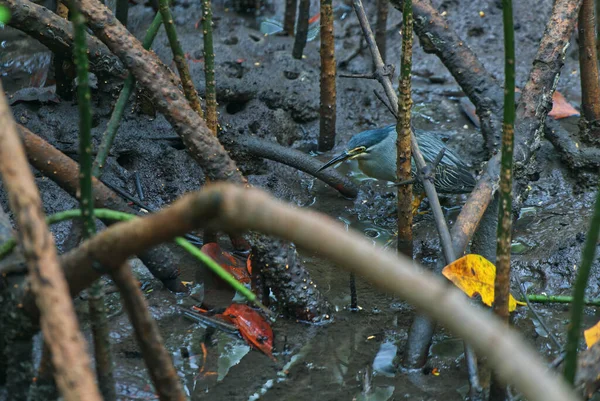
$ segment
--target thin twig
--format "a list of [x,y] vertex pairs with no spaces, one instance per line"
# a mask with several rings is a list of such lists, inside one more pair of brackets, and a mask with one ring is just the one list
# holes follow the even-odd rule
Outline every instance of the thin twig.
[[394,110],[382,96],[377,90],[373,90],[374,95],[381,101],[388,110],[396,119],[398,118],[397,114]]
[[529,309],[535,317],[539,323],[549,336],[552,341],[555,345],[558,350],[564,349],[560,343],[554,333],[549,329],[544,320],[541,316],[533,306],[526,293],[526,290],[520,279],[518,274],[514,276],[519,287],[520,292]]
[[204,47],[204,65],[205,79],[206,117],[207,125],[216,137],[218,130],[217,101],[216,94],[215,71],[215,65],[214,61],[215,57],[213,45],[212,14],[211,0],[202,0],[202,23]]
[[159,0],[159,9],[172,51],[174,61],[177,67],[186,98],[188,101],[192,109],[202,118],[204,118],[199,98],[191,78],[187,62],[182,48],[177,36],[177,34],[169,6],[169,0]]
[[111,270],[111,276],[119,289],[123,305],[134,328],[134,332],[160,401],[188,401],[169,353],[165,348],[163,340],[156,323],[150,314],[148,305],[135,277],[134,276],[128,263],[124,263],[120,268]]

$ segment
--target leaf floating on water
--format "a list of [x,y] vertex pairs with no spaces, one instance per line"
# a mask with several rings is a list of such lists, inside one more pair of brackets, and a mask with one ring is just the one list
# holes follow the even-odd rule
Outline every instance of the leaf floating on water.
[[272,328],[263,316],[247,305],[241,304],[232,304],[223,312],[223,316],[229,318],[240,331],[243,338],[249,343],[259,349],[273,360],[277,360],[272,356],[273,340],[273,335]]
[[202,252],[209,256],[218,263],[221,267],[234,276],[236,280],[242,283],[250,283],[251,279],[248,267],[249,265],[248,258],[241,258],[221,249],[217,243],[206,243],[201,249]]
[[554,91],[552,98],[553,104],[552,110],[547,114],[555,119],[560,119],[573,116],[578,116],[580,115],[579,111],[572,106],[559,91]]
[[590,328],[584,331],[584,335],[587,347],[590,348],[596,343],[597,343],[600,338],[600,321]]
[[[480,295],[484,304],[491,306],[494,300],[494,284],[496,272],[496,266],[480,255],[473,254],[469,254],[444,267],[442,272],[444,276],[454,283],[460,289],[472,298],[476,293]],[[517,300],[510,294],[509,303],[509,312],[515,311],[517,305],[525,305],[525,303],[516,301]]]

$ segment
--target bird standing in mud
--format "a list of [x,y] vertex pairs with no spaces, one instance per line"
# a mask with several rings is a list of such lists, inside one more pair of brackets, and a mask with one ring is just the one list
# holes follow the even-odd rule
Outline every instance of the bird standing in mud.
[[[396,182],[396,161],[397,157],[396,146],[397,134],[395,125],[390,125],[385,127],[361,132],[353,136],[342,153],[328,161],[319,171],[327,168],[339,162],[351,159],[357,159],[359,167],[367,176],[381,180]],[[444,144],[436,133],[419,130],[415,130],[416,139],[425,160],[428,164],[433,162],[443,149],[444,155],[436,167],[433,181],[437,191],[441,193],[459,194],[471,192],[477,182],[466,164]],[[417,209],[424,196],[422,183],[417,180],[413,186],[413,192],[417,195],[413,206],[413,210]],[[414,178],[416,174],[416,165],[411,160],[411,174]]]

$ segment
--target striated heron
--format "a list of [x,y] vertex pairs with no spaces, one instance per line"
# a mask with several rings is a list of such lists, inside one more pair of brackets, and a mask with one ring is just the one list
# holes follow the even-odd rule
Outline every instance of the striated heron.
[[[319,171],[327,168],[337,163],[350,159],[356,159],[362,172],[375,179],[396,182],[396,144],[397,134],[395,125],[390,125],[385,127],[361,132],[353,136],[342,153],[328,161]],[[445,153],[435,169],[434,184],[438,192],[442,193],[459,194],[471,192],[477,182],[466,164],[442,142],[438,134],[420,130],[415,130],[416,139],[425,160],[428,164],[433,162],[441,151],[445,148]],[[422,184],[417,180],[412,189],[418,195],[413,208],[418,207],[424,195]],[[411,174],[414,178],[416,172],[416,165],[411,160]]]

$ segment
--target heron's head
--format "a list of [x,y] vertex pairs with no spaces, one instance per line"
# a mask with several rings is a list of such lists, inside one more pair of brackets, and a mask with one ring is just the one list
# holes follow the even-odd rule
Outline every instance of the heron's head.
[[389,146],[388,144],[384,144],[385,140],[390,138],[390,133],[395,132],[395,126],[392,125],[387,127],[373,130],[364,131],[352,137],[344,151],[324,164],[318,171],[324,170],[325,169],[340,162],[351,159],[367,159],[373,154]]

